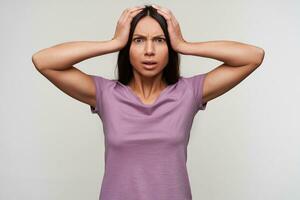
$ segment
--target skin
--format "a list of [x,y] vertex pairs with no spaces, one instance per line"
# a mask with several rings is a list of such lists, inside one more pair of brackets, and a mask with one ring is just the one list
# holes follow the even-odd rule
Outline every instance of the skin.
[[[96,105],[96,88],[91,76],[78,69],[74,65],[90,58],[118,51],[127,44],[132,18],[142,10],[143,6],[136,6],[136,7],[125,9],[118,21],[114,37],[108,41],[81,41],[67,42],[43,49],[35,53],[32,57],[32,62],[38,71],[62,91],[75,99],[95,107]],[[190,55],[215,59],[224,62],[207,73],[203,83],[203,90],[202,103],[207,102],[225,93],[234,87],[260,66],[264,58],[265,53],[263,49],[259,47],[239,42],[221,40],[217,41],[195,42],[188,42],[183,39],[178,22],[170,10],[157,5],[151,5],[166,19],[168,26],[168,31],[172,48],[179,53],[185,55]],[[162,75],[162,71],[168,60],[167,55],[168,50],[166,46],[153,38],[155,34],[162,33],[161,29],[157,22],[147,16],[141,20],[136,28],[135,33],[144,34],[146,37],[142,40],[136,40],[142,43],[132,43],[130,51],[130,59],[134,69],[134,76],[133,81],[129,85],[146,105],[154,102],[166,85],[161,79]],[[140,61],[147,58],[152,58],[158,62],[156,68],[151,71],[146,71]]]
[[[155,5],[151,5],[166,19],[168,26],[168,31],[172,48],[180,54],[198,56],[215,59],[224,62],[211,71],[207,72],[203,83],[202,94],[202,99],[198,99],[203,103],[207,102],[227,92],[238,84],[260,66],[264,58],[264,49],[252,45],[234,41],[225,41],[225,40],[201,42],[188,42],[183,38],[178,21],[170,10],[161,6]],[[152,28],[158,31],[161,30],[153,20],[144,19],[139,27],[138,31],[149,31],[143,34],[147,35],[147,41],[144,46],[144,54],[135,48],[132,48],[130,58],[134,68],[134,79],[129,85],[132,89],[140,98],[144,103],[149,102],[153,103],[163,89],[159,89],[159,85],[162,85],[161,74],[163,68],[162,65],[164,58],[159,58],[161,62],[155,71],[149,73],[142,68],[139,61],[146,56],[147,48],[150,53],[152,46],[153,46],[154,59],[156,55],[157,46],[152,44],[150,39],[153,33]],[[138,6],[133,8],[125,10],[120,18],[122,27],[126,31],[120,31],[121,29],[117,27],[114,39],[120,42],[121,46],[124,46],[127,42],[129,26],[131,19],[143,8]]]
[[260,66],[264,58],[265,53],[262,48],[252,45],[234,41],[225,41],[225,40],[201,42],[188,42],[183,39],[178,21],[170,10],[161,6],[155,5],[151,5],[166,19],[168,26],[168,31],[170,35],[171,44],[173,49],[181,54],[188,55],[198,56],[215,59],[223,62],[223,63],[207,73],[203,83],[203,90],[202,103],[207,102],[225,93],[237,85]]
[[[129,53],[131,63],[133,67],[133,78],[129,85],[139,98],[145,103],[150,104],[154,102],[157,97],[160,93],[167,85],[162,79],[163,68],[164,69],[168,62],[168,47],[166,42],[166,38],[161,27],[158,22],[151,17],[150,16],[146,16],[139,21],[134,31]],[[146,60],[153,60],[157,62],[154,68],[150,70],[145,68],[145,66],[142,62]]]

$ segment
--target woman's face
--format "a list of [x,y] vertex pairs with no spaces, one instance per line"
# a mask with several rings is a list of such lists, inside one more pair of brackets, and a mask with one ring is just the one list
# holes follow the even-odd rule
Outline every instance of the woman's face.
[[[129,52],[130,62],[133,67],[133,71],[141,75],[148,77],[154,76],[162,72],[162,71],[168,62],[168,47],[166,42],[166,38],[162,29],[157,21],[150,16],[146,16],[139,21],[134,31]],[[146,64],[147,61],[156,62],[153,64]]]

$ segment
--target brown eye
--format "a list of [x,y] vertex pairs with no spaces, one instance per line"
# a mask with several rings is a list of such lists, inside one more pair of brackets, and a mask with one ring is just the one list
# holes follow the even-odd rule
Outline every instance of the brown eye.
[[157,41],[158,39],[159,43],[162,43],[166,40],[163,38],[158,38]]
[[136,38],[135,37],[134,42],[139,43],[141,43],[138,41],[142,39],[140,38]]

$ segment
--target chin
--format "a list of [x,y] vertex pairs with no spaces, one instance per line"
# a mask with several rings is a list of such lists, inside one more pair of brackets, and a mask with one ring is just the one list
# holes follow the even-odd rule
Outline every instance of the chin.
[[162,71],[157,71],[151,70],[153,71],[146,71],[140,74],[142,75],[142,76],[150,78],[151,77],[155,77],[162,73]]

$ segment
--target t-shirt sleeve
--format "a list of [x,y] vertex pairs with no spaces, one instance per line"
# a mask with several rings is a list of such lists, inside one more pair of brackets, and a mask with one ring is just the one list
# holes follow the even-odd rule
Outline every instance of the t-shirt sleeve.
[[188,77],[189,84],[194,94],[194,97],[196,102],[197,110],[205,110],[207,105],[207,102],[204,103],[203,100],[203,90],[204,80],[207,73],[202,73],[204,74],[198,74],[191,77]]
[[88,75],[91,76],[95,85],[96,91],[96,106],[94,107],[90,105],[90,110],[93,115],[95,113],[100,114],[101,108],[101,98],[103,91],[104,90],[106,85],[107,85],[108,79],[105,78],[100,76],[94,75]]

